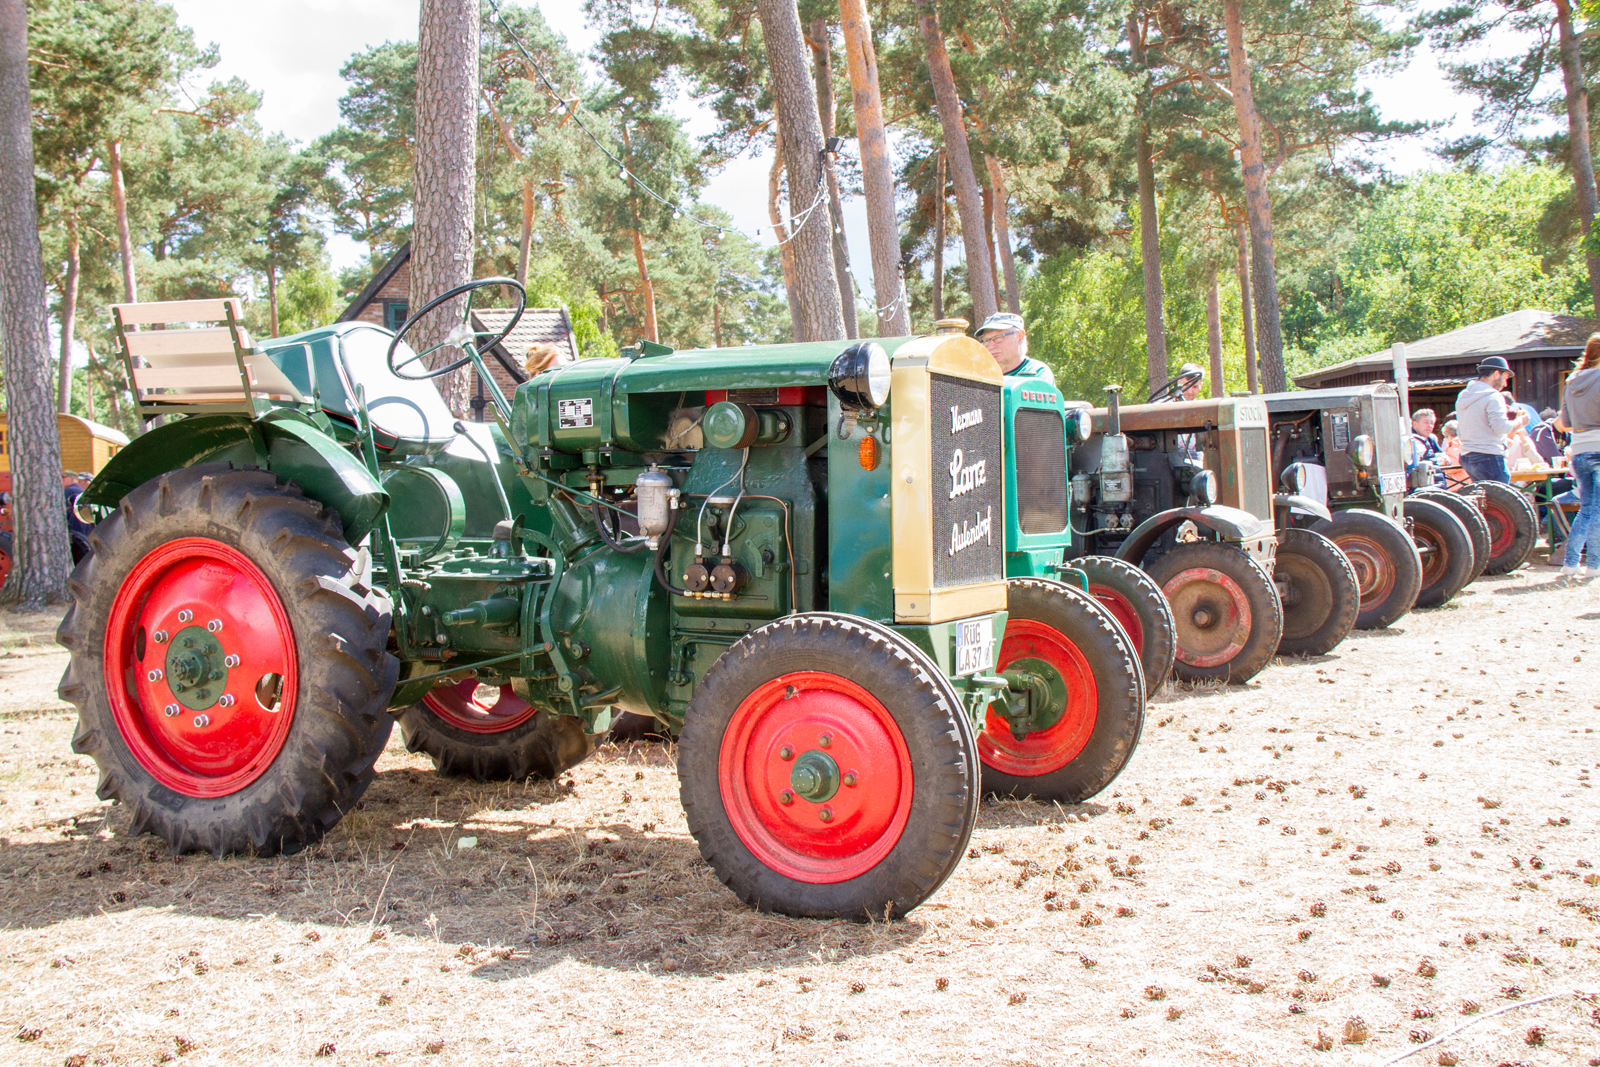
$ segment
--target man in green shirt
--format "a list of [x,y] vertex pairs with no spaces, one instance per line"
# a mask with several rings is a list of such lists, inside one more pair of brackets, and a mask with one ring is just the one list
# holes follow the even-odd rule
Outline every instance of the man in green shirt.
[[1006,376],[1040,378],[1052,385],[1055,384],[1052,370],[1044,363],[1029,357],[1027,339],[1024,323],[1019,315],[1001,312],[990,316],[976,330],[976,337],[986,348]]

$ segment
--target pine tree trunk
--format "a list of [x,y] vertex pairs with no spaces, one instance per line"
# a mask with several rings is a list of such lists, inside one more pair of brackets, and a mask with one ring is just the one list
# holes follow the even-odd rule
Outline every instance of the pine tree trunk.
[[121,139],[112,139],[108,146],[108,160],[122,271],[125,302],[132,303],[138,300],[131,234],[128,218],[127,201],[121,162]]
[[526,288],[531,252],[533,220],[536,203],[532,180],[528,177],[523,183],[522,221],[516,277],[515,279]]
[[[1168,382],[1168,359],[1164,321],[1164,288],[1161,275],[1159,217],[1146,112],[1149,102],[1142,88],[1137,103],[1135,142],[1137,184],[1140,209],[1140,241],[1149,392],[1153,393]],[[1137,18],[1130,13],[1127,18],[1127,31],[1134,64],[1142,71],[1146,62],[1142,36]]]
[[872,31],[865,0],[840,0],[841,20],[861,162],[873,275],[878,335],[886,338],[911,334],[911,324],[899,270],[899,233],[894,200],[894,180],[884,124]]
[[69,212],[66,219],[67,241],[67,268],[62,290],[60,321],[61,334],[58,366],[57,411],[70,414],[72,386],[72,342],[74,334],[80,275],[80,245],[78,223],[75,214]]
[[1240,292],[1242,335],[1244,344],[1248,391],[1252,394],[1258,393],[1258,371],[1251,296],[1251,276],[1246,223],[1241,221],[1235,225],[1235,231],[1237,248],[1236,271]]
[[24,0],[0,0],[0,342],[8,423],[6,435],[11,469],[14,567],[0,598],[32,608],[63,601],[70,560],[63,511],[60,449],[50,379],[50,358],[41,244],[39,240],[27,50],[27,15]]
[[765,41],[770,83],[783,136],[783,155],[788,178],[789,213],[794,227],[789,237],[794,249],[795,290],[799,317],[795,324],[795,341],[840,339],[846,336],[838,283],[834,270],[833,244],[826,206],[825,177],[822,166],[823,138],[813,83],[809,71],[796,0],[757,0],[756,7]]
[[269,262],[267,269],[267,279],[269,302],[269,327],[270,335],[275,338],[280,336],[279,303],[275,264]]
[[[841,308],[847,337],[853,339],[860,336],[856,310],[856,297],[843,222],[842,199],[834,155],[825,156],[825,171],[829,197],[830,225],[835,272],[840,292]],[[815,87],[822,133],[825,144],[836,135],[836,109],[831,60],[831,37],[826,19],[818,18],[809,23],[807,41],[812,50]]]
[[995,157],[986,155],[986,163],[994,198],[993,221],[1001,268],[1003,272],[1007,307],[1014,314],[1021,314],[1020,293],[1013,250],[1011,245],[1007,217],[1008,198],[1006,190],[1003,165]]
[[932,293],[933,316],[936,322],[944,318],[943,286],[944,282],[944,253],[947,240],[946,191],[947,178],[945,153],[942,148],[938,150],[936,168],[936,193],[934,211],[933,288]]
[[1226,396],[1224,378],[1219,289],[1216,263],[1208,264],[1207,310],[1208,342],[1210,361],[1211,395],[1214,399]]
[[[415,181],[415,196],[411,270],[411,305],[415,308],[470,279],[473,268],[473,221],[475,184],[479,35],[479,6],[477,0],[421,0],[417,63]],[[438,343],[465,318],[465,296],[437,309],[415,327],[418,350]],[[445,401],[457,417],[468,418],[470,385],[467,371],[461,370],[436,380]],[[429,360],[436,367],[461,356],[460,351],[448,347]]]
[[1240,0],[1223,0],[1232,97],[1240,131],[1240,158],[1251,240],[1251,267],[1257,346],[1261,385],[1265,392],[1282,392],[1285,387],[1282,338],[1275,271],[1273,230],[1262,144],[1260,116],[1254,101],[1251,70],[1244,44]]
[[1567,0],[1555,0],[1569,133],[1569,150],[1581,228],[1585,241],[1587,271],[1595,314],[1600,317],[1600,258],[1595,255],[1588,240],[1598,209],[1596,184],[1591,153],[1588,96],[1584,83],[1579,43],[1573,27],[1571,6]]
[[937,13],[930,0],[917,0],[916,6],[920,29],[923,37],[950,169],[954,181],[958,212],[966,254],[969,290],[973,300],[976,326],[998,310],[989,255],[986,250],[981,197],[970,154],[961,106]]
[[980,184],[980,195],[983,215],[984,241],[990,275],[995,284],[994,290],[996,309],[1006,304],[1006,296],[1001,287],[995,247],[994,198],[992,187],[985,181]]
[[797,288],[795,279],[794,248],[788,237],[788,227],[784,224],[781,200],[781,179],[784,168],[783,134],[781,121],[774,121],[774,161],[769,171],[768,200],[769,217],[780,249],[780,261],[785,287],[785,293],[791,320],[791,339],[798,339],[795,333],[800,317]]
[[638,227],[638,219],[635,213],[635,226],[630,233],[640,281],[640,290],[644,304],[644,327],[646,340],[659,343],[659,336],[653,287],[643,246],[642,236]]

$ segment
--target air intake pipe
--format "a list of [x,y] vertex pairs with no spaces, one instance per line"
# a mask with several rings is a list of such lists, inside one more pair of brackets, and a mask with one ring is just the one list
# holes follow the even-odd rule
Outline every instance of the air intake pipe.
[[1131,465],[1127,440],[1120,428],[1119,395],[1121,386],[1111,385],[1106,387],[1107,401],[1107,432],[1102,441],[1099,480],[1099,496],[1101,505],[1128,503],[1132,497]]

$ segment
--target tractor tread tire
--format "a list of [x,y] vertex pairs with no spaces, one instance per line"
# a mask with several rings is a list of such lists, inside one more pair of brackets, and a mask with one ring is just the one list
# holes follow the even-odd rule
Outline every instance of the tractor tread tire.
[[1321,582],[1326,582],[1326,607],[1320,619],[1299,621],[1299,604],[1284,606],[1285,631],[1279,643],[1279,653],[1309,656],[1325,655],[1340,644],[1354,628],[1360,606],[1360,589],[1356,574],[1348,559],[1330,539],[1311,530],[1291,527],[1281,532],[1275,560],[1275,579],[1280,576],[1286,558],[1292,559],[1289,570],[1294,571],[1301,560],[1313,567]]
[[[124,804],[132,811],[132,832],[160,835],[175,853],[196,850],[214,853],[293,853],[321,839],[358,801],[370,783],[394,722],[384,707],[398,673],[398,661],[387,652],[392,608],[387,597],[369,588],[368,556],[347,546],[337,515],[265,471],[209,462],[168,472],[130,491],[90,536],[92,551],[68,578],[69,606],[56,637],[71,656],[58,693],[79,710],[72,750],[93,757],[101,770],[97,796]],[[105,632],[114,598],[133,567],[151,551],[182,536],[210,538],[239,550],[266,576],[280,598],[294,633],[299,665],[298,694],[291,726],[275,759],[260,776],[231,794],[207,798],[183,795],[159,782],[137,759],[122,736],[105,689]]]
[[471,778],[479,782],[500,781],[520,781],[530,778],[552,779],[587,759],[594,752],[596,737],[585,732],[582,721],[568,715],[558,715],[542,710],[510,729],[491,734],[467,731],[446,721],[423,702],[395,711],[407,751],[429,755],[439,775]]
[[1470,581],[1475,581],[1482,576],[1490,560],[1491,535],[1487,521],[1473,499],[1441,488],[1419,490],[1414,496],[1438,502],[1450,510],[1465,526],[1472,540],[1473,566]]
[[1406,517],[1411,519],[1417,538],[1426,538],[1442,548],[1446,556],[1443,566],[1430,566],[1431,560],[1425,562],[1423,578],[1414,609],[1430,609],[1440,607],[1452,600],[1471,581],[1474,564],[1472,537],[1464,523],[1444,503],[1425,497],[1418,497],[1406,501]]
[[1234,581],[1250,602],[1252,621],[1251,632],[1240,651],[1228,662],[1208,667],[1197,667],[1185,663],[1181,656],[1175,661],[1174,674],[1187,681],[1220,680],[1233,684],[1243,684],[1268,666],[1276,655],[1282,634],[1283,618],[1282,606],[1274,583],[1264,568],[1239,546],[1220,542],[1199,541],[1182,543],[1153,561],[1149,568],[1151,576],[1165,592],[1167,580],[1190,567],[1203,567],[1218,570]]
[[1404,616],[1412,609],[1421,586],[1422,566],[1416,547],[1401,524],[1381,513],[1363,508],[1336,510],[1330,520],[1318,520],[1311,528],[1338,544],[1349,558],[1350,552],[1341,542],[1341,537],[1360,537],[1376,544],[1394,568],[1394,579],[1390,591],[1382,600],[1369,604],[1365,596],[1355,623],[1356,629],[1384,629]]
[[[1498,553],[1492,554],[1484,570],[1484,574],[1497,575],[1509,573],[1521,567],[1532,555],[1538,540],[1539,526],[1537,509],[1523,492],[1502,482],[1474,482],[1471,488],[1484,490],[1486,497],[1485,510],[1499,512],[1499,521],[1508,524],[1512,534],[1502,545]],[[1491,530],[1496,523],[1490,521]]]
[[1092,591],[1096,585],[1102,586],[1124,604],[1138,619],[1143,639],[1137,649],[1149,694],[1158,691],[1171,674],[1176,656],[1175,624],[1170,606],[1160,588],[1147,573],[1130,563],[1110,556],[1090,555],[1073,560],[1069,566],[1085,574],[1091,589],[1089,593],[1106,606],[1102,595]]

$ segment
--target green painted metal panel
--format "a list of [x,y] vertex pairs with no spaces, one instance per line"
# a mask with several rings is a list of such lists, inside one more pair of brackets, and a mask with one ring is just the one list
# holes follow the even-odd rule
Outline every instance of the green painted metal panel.
[[[888,405],[872,420],[860,420],[842,441],[835,430],[842,414],[838,400],[830,394],[828,410],[829,433],[827,447],[828,491],[826,502],[829,549],[828,610],[890,622],[894,613],[892,576],[893,531],[890,483],[892,442],[888,441],[891,413]],[[875,470],[863,470],[859,457],[860,443],[869,435],[877,441],[879,456]]]

